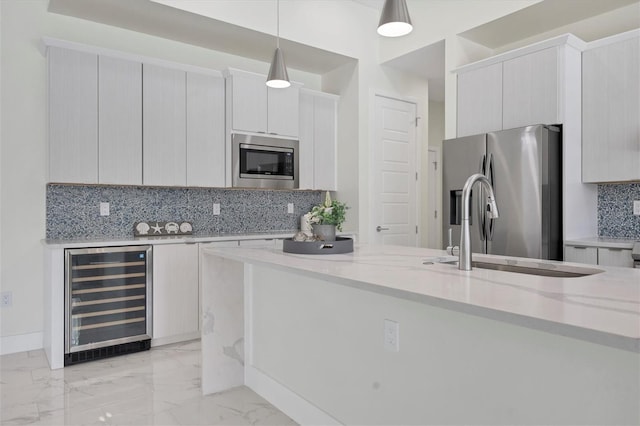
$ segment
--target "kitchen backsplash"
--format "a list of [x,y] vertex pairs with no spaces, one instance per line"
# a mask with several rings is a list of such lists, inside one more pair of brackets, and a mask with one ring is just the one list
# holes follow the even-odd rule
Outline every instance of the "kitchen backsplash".
[[[132,237],[134,223],[140,221],[190,221],[193,225],[193,236],[207,236],[222,233],[246,233],[295,230],[299,228],[300,216],[309,211],[313,206],[323,201],[324,191],[289,191],[204,188],[189,188],[48,184],[46,198],[46,238],[51,239],[111,238]],[[110,216],[100,216],[100,202],[109,202]],[[221,208],[220,215],[213,215],[213,203],[219,203]],[[287,214],[288,203],[294,203],[294,214]]]
[[624,238],[633,238],[640,239],[640,216],[633,215],[633,200],[640,200],[640,183],[634,183],[632,184],[608,184],[598,185],[598,233],[601,237]]

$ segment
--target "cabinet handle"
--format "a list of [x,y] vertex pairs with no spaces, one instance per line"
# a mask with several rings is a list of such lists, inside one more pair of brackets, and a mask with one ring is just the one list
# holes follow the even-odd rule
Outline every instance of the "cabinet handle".
[[573,246],[574,249],[585,250],[587,249],[587,247],[581,246]]
[[621,248],[606,248],[607,250],[612,251],[618,252],[624,250]]

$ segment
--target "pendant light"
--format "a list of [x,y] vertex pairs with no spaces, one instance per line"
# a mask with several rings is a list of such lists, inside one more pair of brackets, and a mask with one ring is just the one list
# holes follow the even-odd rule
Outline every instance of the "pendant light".
[[380,35],[388,37],[396,37],[403,36],[410,33],[413,28],[407,7],[406,0],[385,0],[380,19],[377,31]]
[[279,47],[279,0],[277,0],[277,44],[271,64],[266,83],[267,86],[274,88],[286,88],[290,86],[289,78],[281,49]]

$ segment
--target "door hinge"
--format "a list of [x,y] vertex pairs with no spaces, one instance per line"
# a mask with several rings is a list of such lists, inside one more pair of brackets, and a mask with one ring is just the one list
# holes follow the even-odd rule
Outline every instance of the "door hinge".
[[418,233],[418,227],[416,224],[415,231],[417,235]]
[[434,170],[437,171],[438,169],[438,162],[436,161],[437,162],[433,162],[434,166]]
[[438,211],[436,210],[434,210],[434,218],[437,219],[438,217]]
[[416,115],[415,122],[415,127],[418,127],[418,120],[422,118],[417,116]]
[[418,171],[417,173],[416,171],[415,176],[416,182],[418,179]]

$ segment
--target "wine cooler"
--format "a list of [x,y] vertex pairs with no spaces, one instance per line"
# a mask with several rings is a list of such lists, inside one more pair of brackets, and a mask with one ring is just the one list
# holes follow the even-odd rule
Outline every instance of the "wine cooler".
[[137,246],[73,249],[65,249],[65,351],[64,364],[67,365],[149,349],[152,335],[152,246]]

